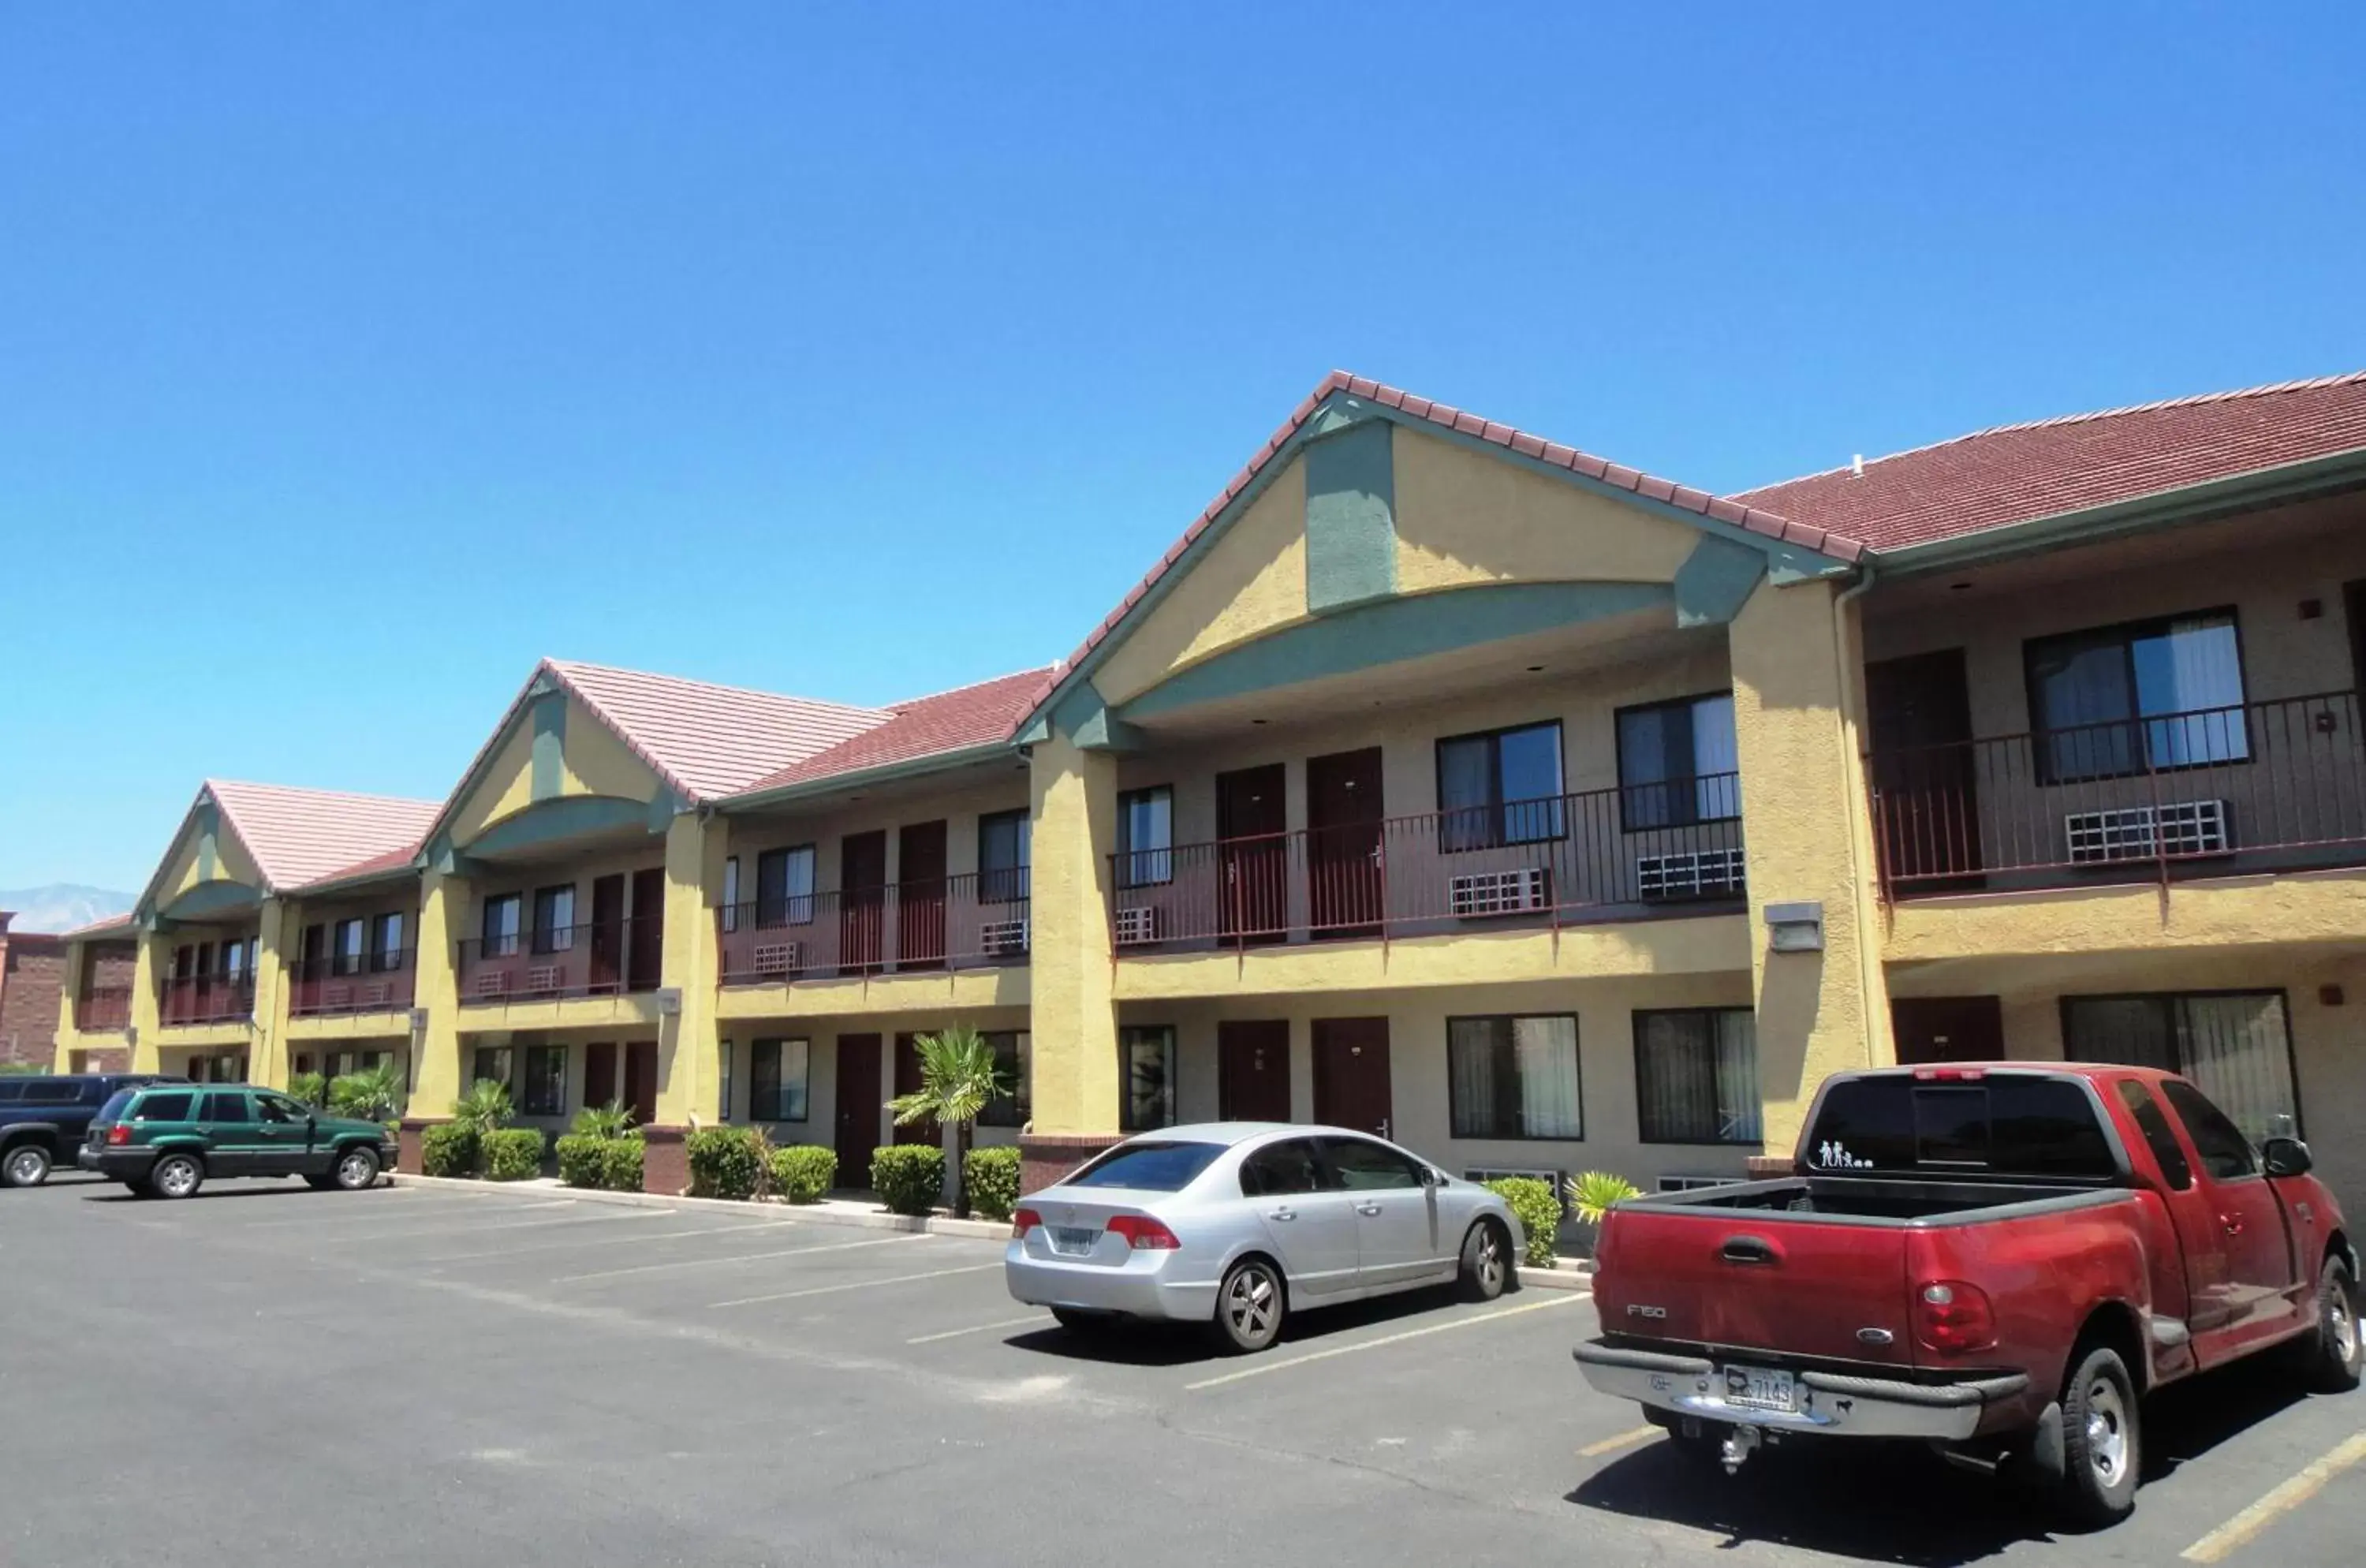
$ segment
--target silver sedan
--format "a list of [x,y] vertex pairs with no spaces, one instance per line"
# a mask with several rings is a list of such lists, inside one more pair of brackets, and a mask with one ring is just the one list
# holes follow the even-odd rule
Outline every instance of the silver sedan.
[[1020,1303],[1049,1307],[1063,1326],[1087,1331],[1123,1316],[1210,1323],[1226,1347],[1254,1352],[1275,1342],[1287,1312],[1458,1281],[1470,1300],[1492,1300],[1512,1283],[1524,1240],[1519,1224],[1502,1200],[1487,1189],[1448,1175],[1391,1143],[1340,1128],[1233,1122],[1178,1126],[1134,1137],[1110,1149],[1016,1209],[1005,1262],[1008,1290]]

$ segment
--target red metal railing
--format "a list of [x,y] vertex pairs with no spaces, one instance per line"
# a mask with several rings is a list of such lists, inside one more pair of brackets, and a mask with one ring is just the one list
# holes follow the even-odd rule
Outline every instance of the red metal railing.
[[130,986],[90,987],[76,997],[74,1006],[75,1027],[81,1031],[112,1031],[126,1028],[130,1023],[132,989]]
[[1994,738],[1875,751],[1868,760],[1884,887],[1893,897],[2276,872],[2366,863],[2366,747],[2358,693],[2341,692]]
[[160,989],[160,1022],[168,1026],[243,1021],[252,1018],[254,990],[252,976],[232,976],[206,975],[165,978]]
[[1255,943],[1302,938],[1402,937],[1518,926],[1546,926],[1742,907],[1745,884],[1738,775],[1725,774],[1112,855],[1112,942],[1118,953]]
[[408,950],[393,953],[366,953],[357,959],[323,957],[299,962],[290,969],[290,1013],[298,1017],[352,1015],[364,1012],[407,1010],[412,1005],[415,976],[414,954]]
[[458,943],[458,998],[463,1006],[647,992],[659,987],[662,955],[662,916],[526,931],[495,939],[465,939]]
[[1029,944],[1029,878],[1026,867],[871,888],[798,895],[726,907],[717,910],[720,982],[724,986],[774,984],[845,976],[1008,965],[1027,963]]

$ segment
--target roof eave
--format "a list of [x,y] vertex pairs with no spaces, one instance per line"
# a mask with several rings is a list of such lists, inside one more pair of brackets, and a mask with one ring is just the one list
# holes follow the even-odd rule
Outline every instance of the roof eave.
[[2240,473],[2106,504],[2023,521],[1950,537],[1874,552],[1881,578],[1890,581],[2083,546],[2158,528],[2210,520],[2366,486],[2366,447]]
[[725,796],[713,803],[714,809],[725,814],[737,815],[829,795],[845,790],[922,777],[1003,756],[1016,756],[1020,748],[1008,738],[777,786]]

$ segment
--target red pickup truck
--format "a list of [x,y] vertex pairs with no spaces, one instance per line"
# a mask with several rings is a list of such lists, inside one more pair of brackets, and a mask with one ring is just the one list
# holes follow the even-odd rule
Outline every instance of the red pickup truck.
[[1606,1333],[1574,1353],[1594,1388],[1636,1401],[1686,1450],[1736,1470],[1762,1440],[1911,1438],[1982,1469],[2011,1468],[2057,1483],[2071,1514],[2087,1524],[2113,1522],[2132,1509],[2140,1461],[2141,1399],[2160,1385],[2270,1349],[2318,1390],[2346,1392],[2360,1382],[2359,1258],[2339,1209],[2298,1139],[2270,1136],[2259,1148],[2186,1079],[2157,1070],[2114,1066],[1994,1063],[1837,1074],[1818,1093],[1789,1178],[1625,1201],[1604,1216],[1594,1294]]

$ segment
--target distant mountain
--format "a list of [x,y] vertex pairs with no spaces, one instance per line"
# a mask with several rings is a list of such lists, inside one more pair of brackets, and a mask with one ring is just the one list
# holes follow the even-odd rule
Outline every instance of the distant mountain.
[[19,890],[0,890],[0,910],[16,912],[10,930],[28,932],[62,932],[130,910],[135,902],[135,895],[79,885],[59,884]]

